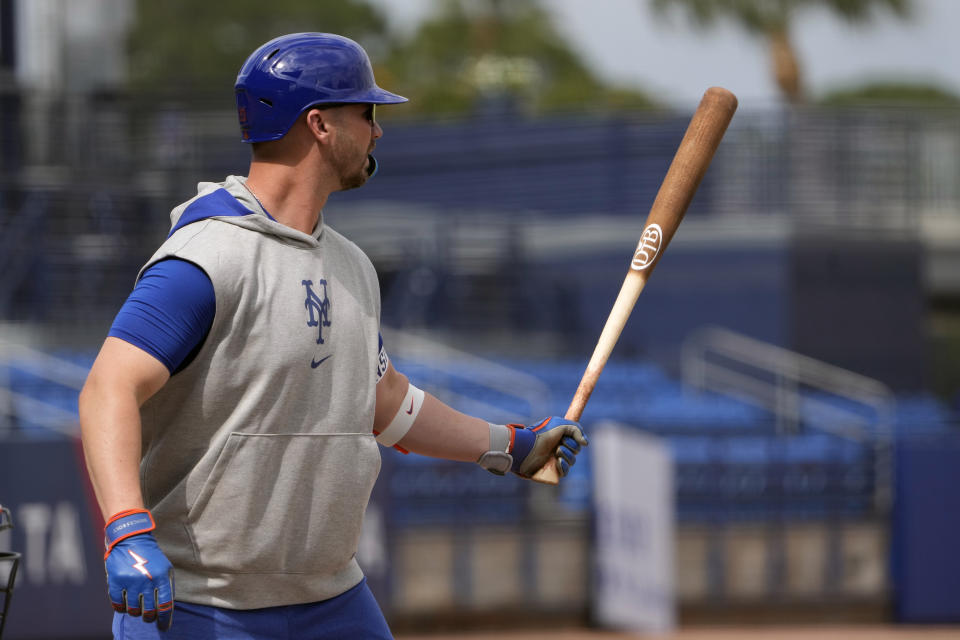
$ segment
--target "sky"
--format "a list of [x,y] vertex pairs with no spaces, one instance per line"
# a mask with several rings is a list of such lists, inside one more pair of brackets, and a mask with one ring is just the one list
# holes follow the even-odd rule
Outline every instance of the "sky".
[[[722,86],[737,94],[741,108],[770,106],[779,100],[770,70],[764,42],[725,22],[706,31],[694,31],[679,15],[668,21],[653,16],[646,0],[540,0],[540,4],[553,15],[558,29],[588,63],[592,64],[601,76],[619,84],[637,87],[653,94],[658,101],[678,106],[695,105],[708,86]],[[960,38],[956,37],[960,19],[960,0],[915,0],[915,14],[906,22],[879,11],[866,28],[851,26],[822,9],[804,11],[792,32],[804,71],[804,83],[813,97],[835,89],[879,79],[932,83],[960,96]],[[434,0],[371,0],[381,7],[399,29],[411,29],[434,7]]]

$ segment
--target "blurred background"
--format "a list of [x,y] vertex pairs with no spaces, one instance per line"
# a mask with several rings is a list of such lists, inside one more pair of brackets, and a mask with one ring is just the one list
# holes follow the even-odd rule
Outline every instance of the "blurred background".
[[[960,430],[960,43],[960,4],[947,0],[350,0],[337,1],[0,0],[0,503],[9,508],[15,528],[0,531],[0,551],[21,554],[4,638],[103,638],[110,618],[102,569],[100,517],[86,482],[78,439],[76,394],[139,268],[167,234],[169,209],[195,194],[195,184],[246,172],[249,151],[239,140],[231,86],[247,53],[282,32],[317,30],[349,35],[368,49],[380,85],[410,98],[409,104],[381,109],[380,173],[367,187],[331,197],[324,220],[366,250],[379,271],[386,347],[398,369],[446,402],[492,421],[514,421],[565,412],[620,285],[662,178],[704,89],[717,84],[737,93],[741,105],[681,227],[641,298],[582,418],[593,444],[558,488],[492,476],[481,469],[383,450],[384,467],[368,512],[359,558],[397,634],[479,629],[623,629],[641,634],[758,625],[865,624],[915,636],[929,625],[960,624]],[[14,556],[0,554],[0,591],[10,580]]]

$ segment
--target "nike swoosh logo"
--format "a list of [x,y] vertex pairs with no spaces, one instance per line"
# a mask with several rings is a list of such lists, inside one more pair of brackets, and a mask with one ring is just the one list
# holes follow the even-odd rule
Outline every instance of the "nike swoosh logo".
[[414,399],[411,399],[411,401],[410,408],[405,412],[409,415],[412,415],[413,410],[414,406]]
[[326,360],[332,356],[332,354],[318,360],[311,360],[311,368],[316,368]]

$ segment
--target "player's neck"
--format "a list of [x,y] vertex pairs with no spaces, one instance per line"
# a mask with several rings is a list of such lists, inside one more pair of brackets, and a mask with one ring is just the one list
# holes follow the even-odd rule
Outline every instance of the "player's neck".
[[263,208],[278,222],[307,234],[313,234],[321,212],[332,189],[327,189],[322,180],[311,180],[300,167],[264,162],[252,161],[250,167],[246,186],[258,200]]

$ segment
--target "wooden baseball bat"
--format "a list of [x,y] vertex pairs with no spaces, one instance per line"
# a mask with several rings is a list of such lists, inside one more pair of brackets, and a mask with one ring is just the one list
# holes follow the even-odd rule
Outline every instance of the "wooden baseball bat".
[[[737,107],[737,98],[729,91],[718,86],[707,89],[694,114],[658,192],[647,218],[643,232],[621,289],[599,338],[597,345],[583,375],[565,418],[579,421],[599,377],[643,288],[678,227],[716,151]],[[538,482],[557,484],[559,477],[556,459],[552,458],[531,477]]]

